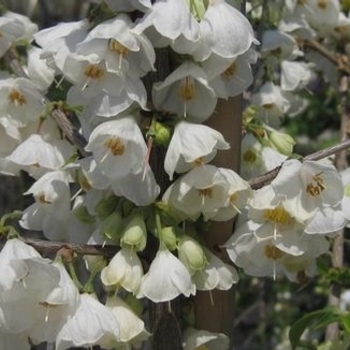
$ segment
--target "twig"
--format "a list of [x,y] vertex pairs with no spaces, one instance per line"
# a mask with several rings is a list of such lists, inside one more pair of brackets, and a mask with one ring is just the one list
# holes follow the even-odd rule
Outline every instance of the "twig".
[[319,42],[317,40],[313,39],[309,39],[304,42],[306,46],[318,52],[325,57],[330,61],[336,65],[340,71],[349,75],[350,73],[349,58],[345,55],[338,55],[330,51]]
[[[350,140],[342,142],[338,144],[316,152],[304,157],[304,160],[315,161],[319,160],[346,150],[350,148]],[[277,175],[281,168],[281,166],[279,166],[266,173],[254,178],[249,180],[250,186],[254,189],[258,189],[271,182]]]
[[[57,253],[60,249],[65,248],[69,249],[80,255],[91,255],[112,256],[120,250],[120,246],[104,245],[105,246],[100,245],[78,244],[64,242],[54,241],[49,241],[40,239],[24,237],[21,236],[19,239],[25,243],[31,246],[40,252],[53,253],[53,254]],[[6,241],[4,238],[0,242],[1,249],[3,247]]]

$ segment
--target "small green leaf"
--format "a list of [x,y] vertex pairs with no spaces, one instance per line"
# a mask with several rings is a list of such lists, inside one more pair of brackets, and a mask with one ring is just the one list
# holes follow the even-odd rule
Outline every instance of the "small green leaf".
[[347,311],[347,313],[342,314],[338,317],[340,317],[341,326],[342,325],[345,331],[350,334],[350,315]]
[[340,317],[339,313],[336,309],[328,308],[324,308],[326,309],[319,310],[309,313],[294,323],[291,328],[289,332],[289,339],[294,350],[299,343],[300,343],[300,339],[303,333],[307,328],[311,328],[315,329],[322,328],[332,323],[339,321]]

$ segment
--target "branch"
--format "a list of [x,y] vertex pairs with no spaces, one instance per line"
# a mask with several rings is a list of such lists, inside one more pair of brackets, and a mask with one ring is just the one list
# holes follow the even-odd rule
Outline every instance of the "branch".
[[[54,241],[50,241],[39,239],[26,237],[22,237],[18,238],[25,243],[31,246],[40,252],[56,254],[60,249],[65,248],[69,249],[80,255],[91,255],[98,256],[96,255],[108,256],[112,256],[120,250],[120,246],[106,245],[102,246],[102,245],[77,244],[71,243]],[[6,244],[6,239],[0,239],[0,245],[1,249]]]
[[[350,140],[348,140],[338,144],[311,154],[303,158],[304,160],[315,161],[325,158],[331,155],[339,153],[350,148]],[[258,189],[270,183],[277,175],[280,170],[282,165],[281,165],[266,173],[249,180],[250,187],[254,189]]]
[[330,51],[324,46],[321,43],[314,39],[310,39],[304,41],[306,47],[308,47],[318,52],[325,57],[330,61],[336,65],[340,71],[348,75],[350,74],[349,60],[347,56],[346,55],[336,54]]
[[[54,109],[50,114],[57,124],[65,136],[78,150],[80,154],[84,157],[88,156],[90,154],[84,150],[87,143],[85,139],[72,124],[67,117],[67,116],[62,110],[58,109]],[[4,57],[5,60],[17,76],[20,77],[29,79],[27,74],[23,69],[18,60],[14,51],[10,49],[6,53]],[[45,97],[43,97],[46,104],[51,102]]]

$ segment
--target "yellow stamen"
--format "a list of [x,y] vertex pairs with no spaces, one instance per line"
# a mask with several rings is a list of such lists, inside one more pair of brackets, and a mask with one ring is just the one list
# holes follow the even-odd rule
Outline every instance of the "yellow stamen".
[[320,9],[324,10],[327,9],[328,4],[328,0],[318,0],[317,5]]
[[183,79],[180,85],[180,94],[181,98],[185,101],[189,101],[193,99],[195,95],[195,90],[194,85],[193,78],[189,77],[187,77]]
[[203,157],[202,157],[195,159],[192,163],[191,161],[192,166],[197,167],[198,167],[204,164],[204,162]]
[[46,200],[45,198],[45,194],[43,193],[39,194],[41,195],[36,196],[37,201],[42,204],[50,204],[51,202]]
[[26,100],[24,96],[16,89],[11,89],[10,94],[9,92],[8,99],[9,99],[11,103],[15,104],[17,106],[21,106],[24,104],[26,104]]
[[84,73],[89,79],[93,79],[97,80],[101,78],[102,78],[105,73],[105,70],[98,64],[90,64],[85,68]]
[[266,245],[265,248],[264,253],[267,258],[275,261],[281,258],[285,253],[278,248],[272,245]]
[[237,66],[235,62],[233,62],[222,74],[224,78],[229,79],[233,77],[236,73],[237,69]]
[[209,188],[202,189],[198,189],[199,195],[203,197],[203,198],[206,197],[212,198],[213,194],[213,187],[209,187]]
[[321,172],[312,177],[312,179],[311,181],[307,183],[306,189],[306,193],[312,197],[316,197],[320,195],[326,188],[325,184],[324,186],[324,181],[322,176],[322,172]]
[[105,141],[104,146],[110,150],[114,156],[119,156],[124,154],[125,150],[125,146],[123,142],[120,138],[116,137],[110,137]]
[[291,219],[291,217],[287,211],[281,206],[279,206],[273,209],[268,209],[264,210],[264,216],[267,220],[277,224],[286,224],[290,223]]
[[109,49],[113,52],[117,53],[117,54],[122,56],[125,57],[129,54],[130,50],[126,47],[116,40],[113,39],[109,41]]

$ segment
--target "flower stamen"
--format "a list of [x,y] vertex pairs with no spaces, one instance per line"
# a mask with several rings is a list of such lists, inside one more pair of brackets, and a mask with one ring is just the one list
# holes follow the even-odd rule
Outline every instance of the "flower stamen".
[[8,98],[12,104],[14,104],[17,106],[21,106],[24,104],[26,104],[26,100],[24,96],[16,89],[11,89],[10,94],[9,92]]
[[124,154],[125,150],[125,145],[122,140],[118,137],[110,137],[104,142],[104,146],[109,149],[114,156],[119,156]]
[[311,181],[307,183],[306,189],[306,193],[312,197],[316,197],[320,195],[326,188],[325,184],[324,186],[324,181],[322,176],[322,172],[321,172],[312,177],[312,179]]

